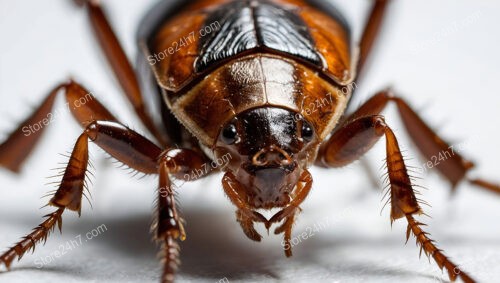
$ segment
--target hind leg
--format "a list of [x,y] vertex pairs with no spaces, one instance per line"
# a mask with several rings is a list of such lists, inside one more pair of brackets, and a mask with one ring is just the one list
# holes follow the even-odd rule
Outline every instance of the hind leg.
[[434,132],[418,115],[408,104],[406,101],[389,90],[378,93],[366,102],[355,112],[347,119],[351,121],[361,117],[380,114],[391,101],[396,104],[400,116],[409,135],[420,152],[427,161],[438,160],[438,162],[433,162],[432,167],[436,169],[451,183],[453,191],[459,183],[466,181],[478,187],[495,193],[500,194],[500,186],[485,180],[471,177],[470,171],[475,166],[472,162],[464,158],[458,153],[458,149],[448,143]]

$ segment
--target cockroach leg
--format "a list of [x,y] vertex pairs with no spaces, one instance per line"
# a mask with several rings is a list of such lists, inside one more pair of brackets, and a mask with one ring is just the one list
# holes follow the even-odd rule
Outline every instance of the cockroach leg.
[[162,145],[166,147],[168,139],[155,125],[149,113],[146,109],[144,101],[135,72],[123,49],[98,1],[84,0],[76,0],[75,2],[81,6],[85,6],[89,16],[94,32],[101,47],[112,69],[124,92],[139,118],[147,128]]
[[168,165],[167,160],[163,160],[160,162],[159,175],[159,195],[158,210],[157,237],[162,238],[165,234],[169,234],[175,239],[179,238],[182,240],[186,239],[185,231],[182,225],[182,221],[177,211],[173,186],[168,175],[171,167]]
[[499,192],[500,194],[500,185],[496,184],[480,179],[468,179],[469,183],[498,194]]
[[207,162],[206,157],[194,151],[186,149],[173,149],[165,152],[159,160],[159,188],[158,192],[159,196],[157,217],[151,228],[155,233],[155,239],[161,243],[161,256],[164,267],[162,278],[162,282],[166,283],[174,281],[176,271],[180,263],[179,258],[180,249],[177,240],[185,240],[186,234],[183,225],[183,221],[179,214],[176,206],[174,186],[170,179],[170,175],[189,181],[190,172],[202,168],[204,162]]
[[85,179],[89,161],[88,152],[88,136],[86,130],[78,139],[75,145],[69,160],[58,189],[52,198],[49,202],[50,205],[61,208],[67,208],[70,210],[78,212],[79,216],[81,213],[81,202],[85,186]]
[[[48,204],[59,208],[48,216],[46,220],[20,242],[0,256],[0,260],[8,269],[15,257],[21,258],[26,251],[33,249],[38,242],[46,239],[57,222],[61,229],[62,213],[67,209],[80,213],[82,196],[84,195],[85,181],[88,163],[88,138],[103,149],[114,158],[133,169],[146,174],[160,174],[160,188],[159,211],[156,235],[163,240],[162,245],[166,261],[164,277],[164,282],[172,282],[168,278],[173,278],[174,266],[178,266],[178,256],[179,250],[175,238],[183,239],[185,235],[181,220],[177,212],[174,199],[170,189],[170,182],[167,173],[179,178],[184,178],[191,170],[200,169],[207,160],[205,156],[195,151],[187,149],[172,149],[167,151],[162,156],[162,150],[143,136],[117,122],[116,118],[95,98],[79,84],[72,81],[55,87],[39,108],[27,119],[26,123],[34,122],[44,117],[50,112],[56,96],[59,91],[64,89],[69,107],[84,96],[87,100],[76,107],[70,107],[71,112],[76,119],[85,129],[82,135],[78,138],[61,181],[59,188]],[[26,151],[30,151],[35,145],[41,133],[25,142],[21,126],[7,140],[0,148],[0,160],[10,161],[1,165],[11,164],[10,168],[18,168],[27,156]],[[14,155],[3,155],[4,152],[14,152]],[[21,148],[18,144],[27,144],[26,148]]]
[[31,249],[34,250],[37,243],[43,240],[44,243],[57,222],[60,231],[62,226],[62,214],[66,208],[80,212],[81,206],[81,199],[83,194],[85,175],[88,163],[88,143],[86,134],[84,133],[78,138],[59,187],[54,197],[50,200],[49,204],[58,207],[56,211],[46,216],[47,218],[44,222],[34,229],[34,231],[26,236],[14,246],[0,256],[0,260],[9,269],[12,262],[17,255],[19,261],[27,250]]
[[33,114],[23,121],[17,129],[11,133],[7,139],[0,145],[0,165],[18,174],[24,161],[30,154],[41,137],[43,132],[43,128],[38,131],[28,132],[28,134],[23,133],[23,128],[35,124],[47,117],[47,115],[51,110],[53,106],[57,93],[67,85],[61,84],[54,88],[44,100],[42,104],[35,110]]
[[240,224],[246,236],[250,239],[256,241],[260,241],[263,237],[254,229],[254,222],[261,222],[267,224],[267,219],[261,214],[253,210],[253,209],[245,200],[245,196],[239,195],[245,191],[242,186],[231,172],[227,172],[224,176],[222,180],[223,189],[230,200],[237,208],[236,216],[237,220]]
[[19,172],[23,163],[33,150],[41,137],[46,127],[42,127],[37,131],[26,131],[29,127],[46,120],[53,107],[56,96],[61,90],[65,90],[65,98],[70,111],[77,120],[84,127],[90,122],[94,120],[99,120],[116,121],[116,118],[90,93],[77,83],[72,81],[58,85],[54,88],[35,111],[13,132],[9,136],[0,146],[0,165],[14,172]]
[[45,242],[50,233],[51,233],[57,224],[60,231],[62,227],[62,214],[65,208],[58,208],[56,211],[45,216],[47,219],[34,229],[31,233],[26,236],[19,242],[14,246],[0,256],[0,264],[4,264],[9,271],[12,262],[16,257],[20,260],[25,253],[30,249],[34,251],[36,243],[41,241]]
[[500,186],[481,179],[475,179],[468,177],[468,172],[475,166],[472,162],[467,160],[458,153],[456,149],[436,134],[419,116],[408,104],[405,100],[397,96],[391,90],[385,90],[377,94],[370,99],[351,115],[351,119],[364,116],[380,114],[391,101],[396,103],[400,116],[409,135],[425,159],[426,160],[433,160],[440,156],[446,156],[445,160],[441,161],[433,166],[452,184],[453,191],[459,183],[466,180],[472,184],[479,187],[495,193],[500,194]]
[[411,233],[415,236],[418,246],[419,244],[421,249],[420,253],[424,251],[427,257],[432,256],[438,265],[441,269],[445,268],[451,281],[455,281],[457,277],[461,278],[463,282],[467,283],[471,283],[476,282],[468,274],[460,270],[457,265],[452,262],[443,254],[442,250],[438,249],[435,245],[433,240],[428,237],[428,233],[422,230],[422,226],[426,225],[415,220],[411,214],[407,214],[406,217],[408,222],[407,233],[406,237],[408,242]]
[[[370,150],[373,146],[384,134],[384,132],[376,127],[377,119],[374,118],[370,119],[349,119],[349,122],[338,128],[329,139],[321,147],[318,154],[317,165],[329,168],[339,168],[347,165],[357,160]],[[379,116],[382,120],[382,116]]]
[[353,115],[354,119],[342,126],[339,130],[335,132],[327,142],[321,149],[320,154],[320,160],[325,167],[340,167],[358,159],[365,153],[385,134],[386,140],[386,163],[388,172],[389,190],[389,200],[391,204],[391,222],[401,218],[406,217],[409,223],[407,237],[409,237],[410,231],[415,235],[417,242],[430,258],[431,255],[441,269],[445,268],[448,272],[450,280],[454,281],[458,277],[462,278],[465,282],[474,282],[468,275],[463,272],[456,274],[457,266],[446,257],[434,244],[434,242],[427,237],[428,234],[421,229],[422,224],[414,220],[413,214],[424,214],[419,204],[420,200],[416,198],[414,190],[396,138],[391,128],[386,125],[383,117],[378,115],[364,116],[360,116]]
[[180,264],[179,256],[180,254],[180,249],[179,245],[176,240],[172,235],[165,235],[161,244],[161,249],[160,256],[162,260],[162,265],[164,266],[162,275],[161,280],[162,283],[173,283],[175,280],[175,275],[177,271]]
[[162,264],[164,267],[161,282],[174,282],[175,274],[180,264],[179,258],[180,248],[177,242],[177,239],[185,240],[186,236],[185,231],[182,224],[182,220],[176,208],[176,204],[172,184],[169,177],[169,168],[175,169],[168,165],[170,161],[165,158],[161,159],[159,171],[159,194],[157,222],[153,224],[152,230],[156,228],[156,238],[161,244],[161,254]]
[[106,121],[93,121],[87,125],[82,135],[78,138],[61,181],[60,185],[53,197],[49,202],[49,205],[57,207],[57,211],[47,216],[47,220],[37,227],[34,231],[13,247],[0,256],[0,261],[9,268],[12,261],[15,257],[21,258],[26,251],[30,249],[34,250],[36,243],[46,239],[57,221],[60,229],[61,227],[63,210],[68,209],[80,213],[81,209],[81,202],[85,187],[85,180],[88,163],[88,139],[90,139],[118,160],[132,168],[146,174],[158,173],[157,160],[161,153],[160,149],[146,139],[135,132],[116,122]]
[[390,0],[375,0],[367,22],[364,28],[360,44],[360,51],[357,71],[360,75],[367,60],[372,50],[372,48],[379,34],[384,18],[386,10]]
[[191,181],[190,177],[192,172],[203,167],[204,163],[208,162],[205,156],[195,151],[188,149],[171,149],[164,152],[159,159],[159,190],[158,215],[157,220],[153,225],[152,229],[156,230],[156,236],[159,240],[166,234],[172,235],[175,239],[179,238],[183,241],[186,236],[182,225],[182,221],[177,211],[174,195],[174,186],[170,178],[172,176],[185,181]]

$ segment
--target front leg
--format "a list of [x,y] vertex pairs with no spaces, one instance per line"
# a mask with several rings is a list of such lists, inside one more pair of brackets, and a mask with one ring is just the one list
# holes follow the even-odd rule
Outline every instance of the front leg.
[[152,230],[156,231],[155,238],[161,245],[161,256],[164,267],[161,282],[166,283],[173,282],[175,278],[175,274],[180,263],[179,258],[180,249],[177,240],[185,240],[186,234],[183,225],[183,220],[180,216],[177,209],[173,185],[169,175],[189,181],[185,176],[191,176],[190,172],[202,168],[203,164],[207,161],[205,157],[194,151],[186,149],[174,149],[165,152],[159,160],[159,179],[157,220],[153,223]]
[[415,195],[412,183],[405,164],[396,138],[392,130],[385,122],[383,117],[378,115],[356,118],[335,132],[331,137],[322,147],[320,151],[319,159],[325,167],[340,167],[350,163],[358,159],[372,147],[384,134],[386,138],[386,162],[388,173],[389,189],[388,193],[389,197],[388,201],[391,205],[391,222],[401,218],[406,218],[408,222],[407,240],[412,232],[416,238],[417,242],[428,257],[432,256],[440,268],[447,270],[450,280],[453,281],[459,276],[464,282],[475,282],[465,272],[456,272],[458,266],[451,261],[443,254],[442,250],[438,249],[432,240],[428,237],[428,233],[422,230],[423,224],[414,219],[415,214],[419,215],[424,214]]

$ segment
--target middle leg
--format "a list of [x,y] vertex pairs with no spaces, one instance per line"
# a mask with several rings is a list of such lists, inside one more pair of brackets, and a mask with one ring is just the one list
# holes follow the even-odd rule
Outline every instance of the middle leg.
[[159,178],[158,201],[156,218],[151,228],[155,235],[155,239],[160,245],[160,251],[163,268],[163,272],[161,278],[161,282],[166,283],[174,282],[176,272],[180,263],[179,258],[180,248],[177,241],[186,239],[186,234],[183,225],[183,220],[178,212],[175,197],[175,190],[170,175],[185,181],[190,181],[190,173],[195,172],[201,168],[208,161],[205,156],[195,151],[184,149],[173,149],[164,152],[161,156],[158,161],[159,166],[158,170]]

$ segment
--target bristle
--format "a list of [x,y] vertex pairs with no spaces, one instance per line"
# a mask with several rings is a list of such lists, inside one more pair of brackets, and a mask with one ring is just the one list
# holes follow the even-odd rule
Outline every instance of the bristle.
[[87,196],[85,192],[85,190],[82,194],[88,202],[91,208],[92,210],[93,208],[93,206],[90,200]]
[[176,241],[170,237],[163,242],[159,253],[160,259],[161,264],[165,267],[162,275],[162,282],[167,283],[174,282],[174,276],[180,264],[179,256],[180,248]]
[[461,271],[458,273],[456,272],[457,266],[446,257],[441,249],[437,248],[433,240],[429,238],[429,233],[423,231],[421,227],[426,225],[415,220],[412,215],[408,214],[406,217],[408,221],[408,226],[406,236],[407,242],[411,233],[415,236],[417,244],[420,248],[420,257],[423,250],[429,260],[432,256],[438,265],[441,270],[446,269],[448,273],[450,280],[454,282],[457,277],[460,277],[464,282],[468,283],[475,282],[474,280],[470,278],[467,274]]
[[54,229],[57,222],[59,229],[61,229],[62,223],[62,213],[64,212],[64,208],[58,208],[55,212],[45,215],[46,219],[42,223],[32,230],[32,232],[26,236],[14,246],[0,256],[0,263],[2,263],[9,269],[12,262],[17,256],[19,261],[28,250],[34,251],[36,243],[41,242],[45,243],[48,236]]

